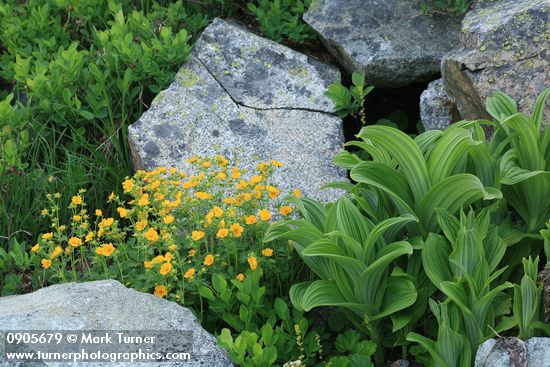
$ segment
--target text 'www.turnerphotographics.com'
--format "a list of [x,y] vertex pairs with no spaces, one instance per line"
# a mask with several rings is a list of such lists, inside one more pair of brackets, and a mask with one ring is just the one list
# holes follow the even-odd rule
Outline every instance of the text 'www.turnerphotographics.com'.
[[15,362],[19,361],[84,362],[155,362],[164,361],[169,362],[188,361],[192,360],[192,345],[193,335],[191,331],[122,330],[118,331],[80,330],[76,331],[66,330],[47,331],[37,330],[27,330],[25,331],[6,331],[0,334],[0,343],[4,345],[5,355],[6,360]]

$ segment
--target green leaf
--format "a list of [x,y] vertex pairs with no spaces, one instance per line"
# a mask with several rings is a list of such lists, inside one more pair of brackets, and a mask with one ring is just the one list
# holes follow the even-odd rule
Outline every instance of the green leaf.
[[214,273],[212,277],[212,284],[214,289],[219,293],[223,292],[226,288],[227,287],[227,283],[223,276],[218,273]]
[[319,280],[312,282],[298,283],[293,285],[290,290],[290,298],[293,305],[300,310],[309,311],[315,307],[326,306],[338,306],[345,307],[356,310],[365,310],[366,306],[358,303],[346,301],[337,286],[335,282],[328,280]]
[[426,230],[430,232],[437,232],[437,219],[436,208],[442,208],[452,214],[456,213],[459,209],[476,201],[482,199],[487,200],[498,199],[502,197],[502,193],[498,190],[484,187],[478,178],[472,174],[462,173],[447,178],[432,187],[420,203],[418,211],[418,215]]
[[412,193],[405,177],[397,171],[382,163],[369,161],[360,163],[354,167],[350,173],[350,177],[355,181],[373,186],[385,192],[395,204],[401,214],[410,214],[414,215]]
[[456,128],[445,132],[434,147],[427,164],[432,186],[453,174],[459,164],[465,157],[470,147],[481,142],[475,142],[472,138],[472,133],[464,129],[456,129]]
[[422,262],[426,273],[428,277],[435,286],[439,288],[440,284],[445,281],[453,279],[453,275],[449,263],[450,248],[447,241],[441,236],[431,233],[430,233],[426,241],[422,250]]
[[445,361],[439,353],[435,349],[435,342],[432,340],[414,332],[410,332],[412,333],[407,334],[406,339],[411,342],[415,342],[419,344],[427,350],[430,355],[436,363],[438,367],[449,367]]
[[417,298],[417,293],[416,288],[411,281],[403,278],[390,276],[387,282],[387,287],[385,291],[384,298],[380,309],[380,313],[371,317],[373,321],[387,316],[402,310],[414,304]]
[[517,106],[514,100],[507,95],[501,92],[496,92],[491,96],[486,99],[486,108],[488,113],[497,120],[501,120],[506,117],[518,113]]
[[533,115],[533,120],[538,131],[542,129],[544,114],[546,102],[550,95],[550,87],[542,91],[538,97],[535,103]]
[[369,140],[383,149],[392,156],[398,163],[403,175],[408,181],[411,190],[416,201],[420,201],[428,191],[430,186],[430,181],[425,161],[422,153],[420,149],[412,139],[406,134],[398,130],[383,126],[367,126],[360,131],[359,136],[365,140]]
[[198,291],[200,295],[200,296],[212,301],[215,300],[214,294],[210,288],[202,284],[198,286]]

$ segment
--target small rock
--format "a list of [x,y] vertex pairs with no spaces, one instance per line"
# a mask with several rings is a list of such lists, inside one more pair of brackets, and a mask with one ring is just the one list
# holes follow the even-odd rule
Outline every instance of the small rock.
[[475,360],[474,367],[550,367],[550,338],[532,338],[526,341],[522,341],[516,338],[502,338],[497,340],[491,339],[483,343],[478,349]]
[[[129,330],[192,331],[192,360],[186,363],[157,363],[151,362],[139,364],[145,366],[229,367],[233,365],[225,352],[218,346],[215,338],[202,328],[191,311],[177,304],[152,295],[132,290],[113,280],[82,283],[68,283],[55,285],[27,294],[0,298],[0,366],[12,366],[16,364],[4,360],[5,337],[4,332],[8,330],[42,330],[46,331],[65,330],[93,330],[116,331]],[[73,366],[82,364],[51,362],[43,362],[39,365],[52,366]],[[127,366],[133,365],[137,363],[118,363],[113,365]],[[96,365],[90,362],[87,366]]]
[[548,33],[548,22],[550,18],[550,0],[531,0],[527,1],[507,0],[479,0],[474,7],[465,17],[462,24],[461,47],[446,55],[442,62],[442,75],[448,94],[456,103],[461,116],[466,119],[490,118],[485,110],[485,99],[497,91],[501,91],[507,94],[517,102],[520,111],[531,114],[537,97],[543,89],[550,85],[550,37]]
[[320,190],[321,186],[333,181],[347,180],[346,174],[332,163],[333,156],[342,149],[344,140],[341,120],[332,114],[334,105],[324,94],[330,82],[341,79],[336,69],[223,20],[217,19],[203,31],[188,62],[181,68],[171,86],[156,97],[148,111],[135,123],[129,127],[129,139],[136,168],[153,169],[158,166],[175,167],[184,171],[190,168],[187,160],[194,155],[211,156],[221,154],[234,161],[239,160],[239,167],[252,170],[259,161],[279,160],[285,164],[272,175],[274,183],[287,195],[298,187],[304,194],[325,202],[336,200],[341,191],[332,189]]
[[399,87],[418,81],[429,80],[439,74],[441,60],[444,55],[458,45],[461,17],[437,14],[430,16],[422,14],[416,2],[409,0],[389,0],[377,1],[355,0],[313,0],[308,10],[304,15],[304,20],[316,30],[327,47],[339,60],[349,73],[359,71],[365,73],[367,83],[382,87]]
[[421,94],[420,101],[420,117],[425,130],[443,130],[452,123],[460,120],[456,106],[448,96],[441,79],[439,79],[430,83],[425,91]]

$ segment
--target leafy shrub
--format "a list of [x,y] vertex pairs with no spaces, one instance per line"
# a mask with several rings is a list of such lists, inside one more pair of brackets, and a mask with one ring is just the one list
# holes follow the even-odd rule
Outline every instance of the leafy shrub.
[[[76,2],[43,0],[26,3],[10,0],[0,4],[0,43],[4,46],[0,55],[0,79],[9,82],[13,96],[3,102],[0,126],[2,147],[1,166],[6,167],[5,159],[9,158],[10,164],[18,167],[17,177],[10,175],[0,175],[0,187],[8,189],[11,205],[9,211],[25,206],[24,212],[35,213],[43,201],[43,183],[35,171],[53,179],[50,189],[57,190],[67,199],[75,183],[89,189],[89,197],[96,206],[131,170],[130,157],[126,143],[126,126],[138,118],[156,93],[168,85],[190,50],[190,39],[208,23],[208,18],[179,1],[164,6],[154,1],[141,2],[141,8],[130,1],[82,1]],[[10,241],[13,236],[31,238],[41,230],[26,215],[14,216],[11,223],[0,217],[0,229]],[[70,213],[62,209],[60,215],[66,218]],[[14,181],[24,181],[26,185],[13,185]],[[5,115],[10,122],[6,129]],[[14,235],[13,227],[20,231]]]
[[267,37],[277,42],[287,39],[297,42],[303,42],[314,37],[312,29],[300,19],[310,5],[311,0],[256,0],[258,1],[248,3],[248,8],[256,17],[262,31]]
[[13,94],[9,94],[3,101],[0,101],[0,176],[15,171],[19,171],[29,167],[25,160],[30,143],[28,120],[28,110],[22,106],[12,106]]

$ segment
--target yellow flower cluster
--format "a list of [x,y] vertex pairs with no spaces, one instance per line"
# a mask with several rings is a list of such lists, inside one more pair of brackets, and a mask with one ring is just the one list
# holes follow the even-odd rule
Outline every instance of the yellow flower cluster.
[[[270,176],[282,163],[276,160],[258,163],[254,170],[246,170],[230,164],[227,158],[219,155],[211,159],[193,156],[188,162],[191,168],[188,174],[173,168],[160,167],[152,171],[137,171],[133,177],[126,178],[122,184],[122,197],[112,193],[106,200],[113,206],[111,210],[94,210],[91,215],[86,208],[83,190],[71,198],[69,208],[73,211],[70,226],[62,226],[57,221],[55,200],[61,195],[50,196],[53,205],[40,213],[52,222],[51,231],[41,235],[38,242],[30,251],[39,258],[42,269],[50,269],[59,258],[57,270],[63,276],[63,267],[70,263],[70,269],[81,268],[90,272],[105,272],[106,276],[124,277],[125,272],[137,271],[144,284],[156,284],[153,291],[159,298],[173,295],[177,299],[184,296],[183,282],[201,282],[205,273],[223,271],[242,283],[246,278],[245,271],[253,271],[275,259],[275,250],[261,247],[262,235],[275,217],[285,217],[293,213],[293,206],[280,204],[281,191],[270,182]],[[301,196],[297,188],[293,196]],[[138,262],[139,268],[131,263]]]

